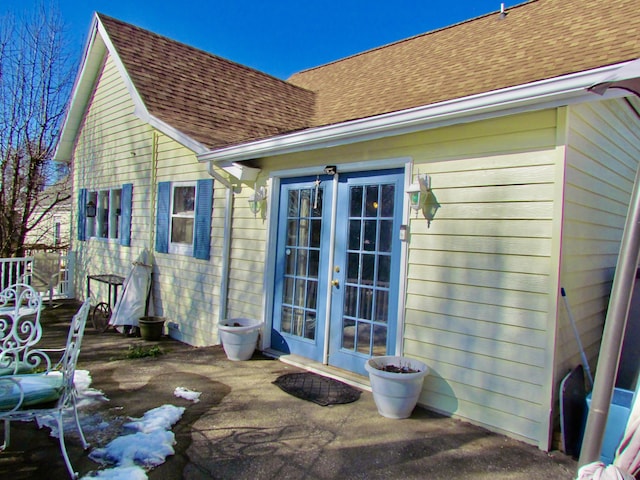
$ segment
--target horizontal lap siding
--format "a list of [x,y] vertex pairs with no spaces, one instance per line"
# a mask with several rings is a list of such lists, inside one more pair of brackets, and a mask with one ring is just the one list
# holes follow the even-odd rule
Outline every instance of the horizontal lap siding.
[[[108,59],[99,78],[78,137],[74,157],[74,196],[73,200],[72,241],[76,256],[75,276],[76,296],[83,297],[86,292],[86,274],[112,273],[126,276],[140,253],[147,245],[149,219],[145,212],[149,199],[148,190],[150,175],[151,129],[133,114],[134,106],[114,63]],[[77,241],[77,196],[80,188],[95,189],[120,188],[125,183],[133,183],[131,247],[121,247],[116,240],[107,241],[91,238],[83,242]],[[108,296],[107,286],[93,281],[91,285],[92,292],[97,300],[106,301]]]
[[414,172],[430,174],[434,193],[440,206],[431,224],[419,215],[411,217],[404,344],[404,354],[424,360],[431,369],[420,399],[424,405],[510,434],[534,444],[544,444],[548,401],[546,395],[549,379],[549,283],[552,273],[553,231],[558,153],[555,147],[556,112],[550,111],[447,130],[440,137],[435,130],[414,156]]
[[[599,347],[629,202],[640,154],[640,122],[634,112],[620,99],[570,107],[568,120],[566,180],[562,266],[561,277],[591,369],[595,371]],[[557,339],[558,368],[557,377],[561,378],[569,369],[581,362],[578,346],[565,309],[561,307]]]
[[[118,188],[124,183],[133,183],[131,248],[123,247],[116,243],[93,239],[83,242],[73,241],[77,252],[76,287],[78,296],[84,294],[87,273],[114,273],[126,276],[135,260],[143,249],[153,250],[153,244],[155,207],[152,203],[155,195],[152,179],[152,155],[154,131],[134,115],[134,105],[114,63],[108,59],[96,87],[78,142],[75,154],[74,190],[77,196],[78,189]],[[171,327],[171,334],[191,345],[209,345],[218,343],[216,323],[218,314],[220,275],[220,260],[224,220],[225,189],[216,182],[214,186],[214,196],[210,261],[197,260],[192,257],[154,253],[153,292],[153,309],[155,314],[165,316]],[[201,178],[209,178],[205,165],[200,165],[191,151],[165,136],[158,134],[157,149],[157,181],[194,181]],[[92,282],[92,289],[100,299],[107,299],[106,287]]]
[[[217,335],[218,311],[221,274],[222,239],[224,235],[225,188],[215,181],[211,233],[211,256],[208,261],[196,259],[191,256],[171,254],[155,253],[154,303],[160,314],[168,319],[172,336],[191,345],[204,346],[219,343]],[[157,170],[157,182],[166,182],[193,181],[209,177],[205,165],[199,163],[192,152],[165,136],[160,136],[158,143]]]
[[264,315],[265,291],[264,287],[265,245],[267,222],[260,212],[255,215],[250,211],[248,198],[254,191],[253,185],[244,187],[234,197],[234,215],[232,227],[233,236],[230,255],[230,262],[228,304],[228,318],[241,317],[263,320]]

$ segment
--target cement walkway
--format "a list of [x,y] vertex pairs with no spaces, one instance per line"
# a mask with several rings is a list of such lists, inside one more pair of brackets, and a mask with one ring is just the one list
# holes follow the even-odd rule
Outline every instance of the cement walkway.
[[[90,429],[87,436],[92,447],[101,446],[117,435],[119,426],[130,417],[139,417],[149,410],[167,403],[186,407],[185,414],[173,429],[176,435],[176,454],[148,474],[150,479],[309,479],[428,479],[432,480],[462,478],[502,480],[569,479],[574,477],[577,462],[559,452],[545,453],[536,448],[459,421],[441,417],[418,408],[409,420],[388,420],[378,415],[371,394],[364,391],[359,400],[350,404],[324,407],[290,396],[271,383],[281,374],[300,370],[282,362],[257,354],[248,362],[229,362],[221,347],[193,348],[166,338],[157,343],[165,354],[159,356],[136,359],[127,358],[130,346],[150,347],[151,343],[110,332],[99,334],[88,324],[78,368],[89,370],[93,380],[92,387],[103,391],[109,399],[88,413],[91,418],[109,422],[110,428],[103,430]],[[67,479],[57,440],[48,436],[48,429],[38,430],[32,424],[12,424],[12,443],[8,450],[0,454],[0,479]],[[47,309],[43,322],[47,343],[64,343],[69,319],[77,304],[65,304],[55,309]],[[81,477],[99,468],[80,447],[73,433],[67,437],[71,461]],[[177,397],[173,393],[178,386],[202,392],[199,404]]]

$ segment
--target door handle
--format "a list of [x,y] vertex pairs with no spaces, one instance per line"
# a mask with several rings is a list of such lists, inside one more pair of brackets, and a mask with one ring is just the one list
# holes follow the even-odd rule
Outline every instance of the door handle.
[[331,285],[335,287],[339,287],[339,280],[335,279],[334,278],[331,282]]

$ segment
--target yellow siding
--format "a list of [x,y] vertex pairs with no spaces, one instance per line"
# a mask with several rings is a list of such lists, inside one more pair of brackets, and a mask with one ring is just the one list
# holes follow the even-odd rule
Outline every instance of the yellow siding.
[[272,159],[261,167],[277,170],[306,166],[344,163],[407,157],[413,159],[413,172],[431,175],[433,191],[441,206],[431,224],[411,213],[408,257],[404,338],[404,354],[425,361],[431,369],[419,402],[430,408],[460,417],[539,445],[547,446],[549,402],[547,395],[551,381],[549,329],[551,313],[549,296],[554,293],[549,280],[553,271],[553,220],[557,192],[556,177],[562,151],[556,147],[556,110],[550,110],[446,128],[375,141]]
[[[574,106],[569,109],[567,137],[566,181],[561,280],[567,295],[591,369],[595,373],[600,341],[629,202],[640,155],[640,122],[635,114],[623,100],[612,100]],[[571,368],[582,362],[576,340],[565,309],[562,305],[559,316],[556,350],[558,356],[556,364],[558,380]]]
[[[155,188],[152,172],[154,136],[154,130],[134,115],[134,105],[113,61],[108,58],[99,79],[78,140],[74,161],[75,175],[74,192],[82,187],[90,189],[116,188],[125,183],[134,183],[131,248],[123,247],[117,243],[92,238],[85,242],[74,241],[76,253],[76,285],[78,295],[84,295],[86,274],[113,273],[125,276],[131,268],[131,264],[145,248],[154,254],[153,291],[153,307],[155,314],[165,316],[169,323],[171,335],[192,345],[209,345],[218,343],[217,330],[220,277],[220,257],[223,235],[225,188],[214,183],[214,211],[212,221],[211,258],[208,262],[184,256],[154,253],[154,208],[152,204]],[[190,181],[209,177],[205,166],[198,163],[193,153],[167,137],[158,133],[155,181]],[[92,288],[98,299],[107,299],[106,287],[92,282]],[[75,232],[77,211],[72,224]],[[74,199],[74,211],[78,200]]]

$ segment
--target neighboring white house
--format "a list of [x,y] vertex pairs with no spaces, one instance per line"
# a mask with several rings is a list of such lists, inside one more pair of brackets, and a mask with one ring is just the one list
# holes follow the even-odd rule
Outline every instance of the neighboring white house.
[[[153,311],[168,318],[170,336],[196,346],[218,344],[217,322],[227,317],[251,317],[266,321],[261,349],[366,385],[363,364],[372,354],[403,354],[423,360],[430,368],[419,403],[549,450],[556,418],[559,381],[581,358],[560,298],[560,287],[566,288],[589,359],[596,359],[624,223],[640,155],[640,102],[627,91],[612,88],[602,97],[589,88],[640,55],[640,13],[634,0],[538,0],[401,41],[299,73],[284,81],[100,14],[96,14],[55,159],[73,162],[73,250],[76,256],[76,295],[83,296],[86,274],[127,273],[142,250],[153,254]],[[408,200],[415,184],[422,193],[415,211]]]

